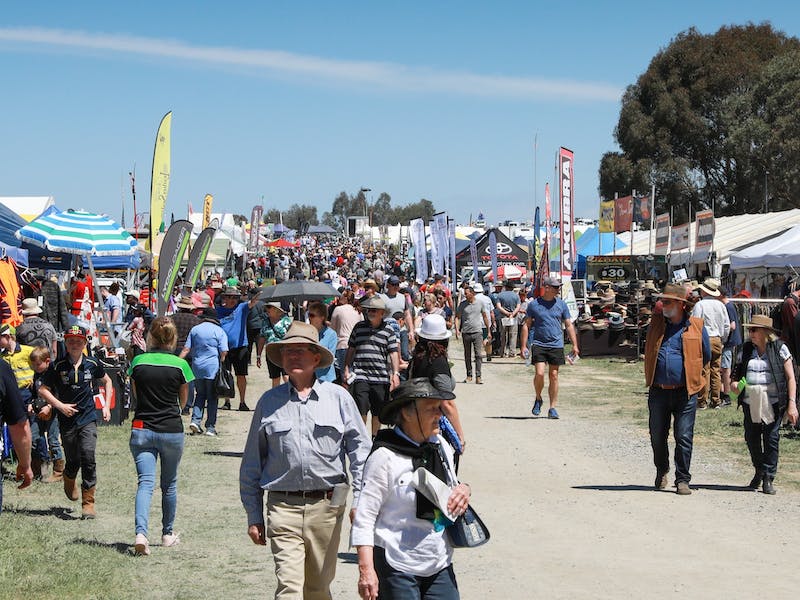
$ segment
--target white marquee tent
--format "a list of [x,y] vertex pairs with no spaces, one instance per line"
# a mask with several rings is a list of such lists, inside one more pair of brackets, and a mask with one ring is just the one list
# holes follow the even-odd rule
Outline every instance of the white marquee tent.
[[794,227],[773,238],[757,243],[730,254],[730,265],[732,270],[737,271],[748,269],[752,269],[800,267],[800,225],[795,225]]

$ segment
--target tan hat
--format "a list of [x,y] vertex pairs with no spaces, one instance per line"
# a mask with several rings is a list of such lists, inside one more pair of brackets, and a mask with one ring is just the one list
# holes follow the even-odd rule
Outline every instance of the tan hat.
[[41,307],[39,307],[38,302],[35,298],[25,298],[22,303],[21,315],[26,316],[36,315],[42,313]]
[[714,278],[709,278],[705,279],[703,283],[698,286],[698,288],[707,294],[716,297],[720,295],[720,281]]
[[379,286],[378,285],[374,279],[367,279],[362,283],[361,287],[365,288],[371,288],[376,292],[380,291],[379,290]]
[[750,322],[743,325],[744,327],[749,328],[761,328],[766,329],[774,333],[778,333],[780,332],[773,327],[772,318],[767,315],[753,315]]
[[186,295],[182,295],[176,304],[176,307],[182,309],[193,310],[196,308],[192,300],[191,296]]
[[210,295],[202,291],[199,295],[201,305],[200,308],[210,308],[212,305],[212,303]]
[[360,302],[360,307],[363,309],[377,309],[381,310],[386,311],[386,304],[382,297],[376,295],[368,298],[363,298]]
[[684,302],[688,301],[688,289],[683,284],[667,283],[664,288],[663,293],[653,295],[659,299],[665,298],[672,299],[679,301]]
[[269,360],[274,364],[281,367],[283,358],[282,353],[283,347],[292,344],[303,344],[312,345],[319,351],[320,357],[320,362],[316,368],[324,368],[330,366],[333,362],[334,358],[332,353],[326,348],[319,343],[319,332],[313,325],[294,320],[282,340],[267,344],[266,349],[266,353]]

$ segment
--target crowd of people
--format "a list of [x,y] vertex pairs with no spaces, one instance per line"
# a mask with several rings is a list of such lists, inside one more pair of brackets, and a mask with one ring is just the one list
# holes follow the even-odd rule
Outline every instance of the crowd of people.
[[[149,511],[159,461],[162,498],[161,546],[174,547],[181,539],[173,528],[178,504],[177,483],[186,434],[217,437],[219,409],[240,411],[253,413],[240,469],[240,495],[247,517],[247,533],[254,543],[271,547],[278,582],[276,598],[329,598],[348,493],[352,490],[352,544],[357,548],[359,565],[358,592],[362,598],[458,598],[447,518],[412,480],[419,468],[451,488],[445,511],[455,518],[467,509],[471,488],[457,479],[458,464],[468,445],[448,355],[451,339],[461,337],[467,375],[460,383],[482,385],[487,363],[498,357],[534,365],[532,415],[541,415],[547,386],[548,419],[558,419],[559,368],[580,357],[580,339],[556,277],[543,277],[537,290],[530,279],[488,285],[468,281],[456,288],[442,274],[417,283],[411,264],[392,249],[349,241],[281,251],[252,259],[227,279],[215,274],[194,290],[177,287],[167,316],[155,317],[148,286],[122,292],[115,283],[102,289],[101,300],[113,328],[128,338],[131,426],[130,450],[139,476],[134,509],[134,553],[149,556]],[[675,483],[677,494],[690,495],[693,430],[697,409],[726,407],[736,397],[745,414],[744,434],[756,474],[748,486],[774,495],[781,419],[797,423],[796,378],[791,347],[777,338],[773,320],[756,315],[746,325],[750,340],[742,345],[741,321],[714,278],[694,286],[670,283],[647,293],[647,333],[644,357],[656,489],[667,488],[670,463],[667,440],[671,425],[675,431]],[[33,479],[62,484],[68,500],[81,502],[83,518],[95,518],[97,418],[96,392],[110,398],[112,382],[102,362],[87,351],[91,335],[81,324],[62,326],[40,316],[44,301],[27,297],[22,304],[23,324],[0,326],[0,406],[18,458],[17,475],[24,488]],[[333,295],[327,299],[263,300],[263,289],[298,278],[330,282]],[[93,283],[80,273],[63,303],[78,317],[93,294]],[[252,367],[270,381],[270,389],[255,403],[248,403],[247,386]],[[220,398],[220,375],[231,371],[234,397]],[[100,401],[99,418],[110,419],[109,406]]]

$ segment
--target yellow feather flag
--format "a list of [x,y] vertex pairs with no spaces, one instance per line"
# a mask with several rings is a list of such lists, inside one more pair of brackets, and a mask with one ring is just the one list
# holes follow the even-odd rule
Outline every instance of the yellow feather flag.
[[614,200],[604,202],[600,201],[599,228],[599,233],[614,232],[615,202]]
[[204,200],[203,211],[202,226],[201,230],[206,229],[209,225],[211,218],[213,198],[212,194],[206,194]]
[[170,179],[171,157],[171,145],[170,141],[172,112],[170,111],[162,119],[157,133],[153,157],[151,181],[150,226],[150,241],[154,240],[158,233],[163,233],[165,229],[164,215]]

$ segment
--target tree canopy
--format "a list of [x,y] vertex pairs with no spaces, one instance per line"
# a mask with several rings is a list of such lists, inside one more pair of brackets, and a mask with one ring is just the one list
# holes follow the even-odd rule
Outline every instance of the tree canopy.
[[345,228],[346,217],[353,216],[366,216],[371,217],[372,226],[393,225],[400,223],[407,224],[410,219],[418,218],[431,219],[435,211],[434,205],[428,199],[422,199],[416,202],[401,206],[394,207],[391,203],[391,197],[387,192],[382,192],[371,206],[364,192],[360,191],[354,195],[350,195],[343,191],[334,199],[330,212],[323,213],[322,223],[341,230]]
[[654,182],[656,189],[656,212],[665,212],[674,207],[677,222],[685,219],[688,205],[695,211],[714,207],[717,216],[761,211],[767,193],[771,211],[795,206],[800,196],[800,41],[775,30],[768,24],[723,27],[712,35],[703,35],[693,28],[681,33],[652,59],[647,69],[624,94],[615,137],[622,151],[605,153],[599,168],[599,194],[604,200],[636,190],[647,194]]

